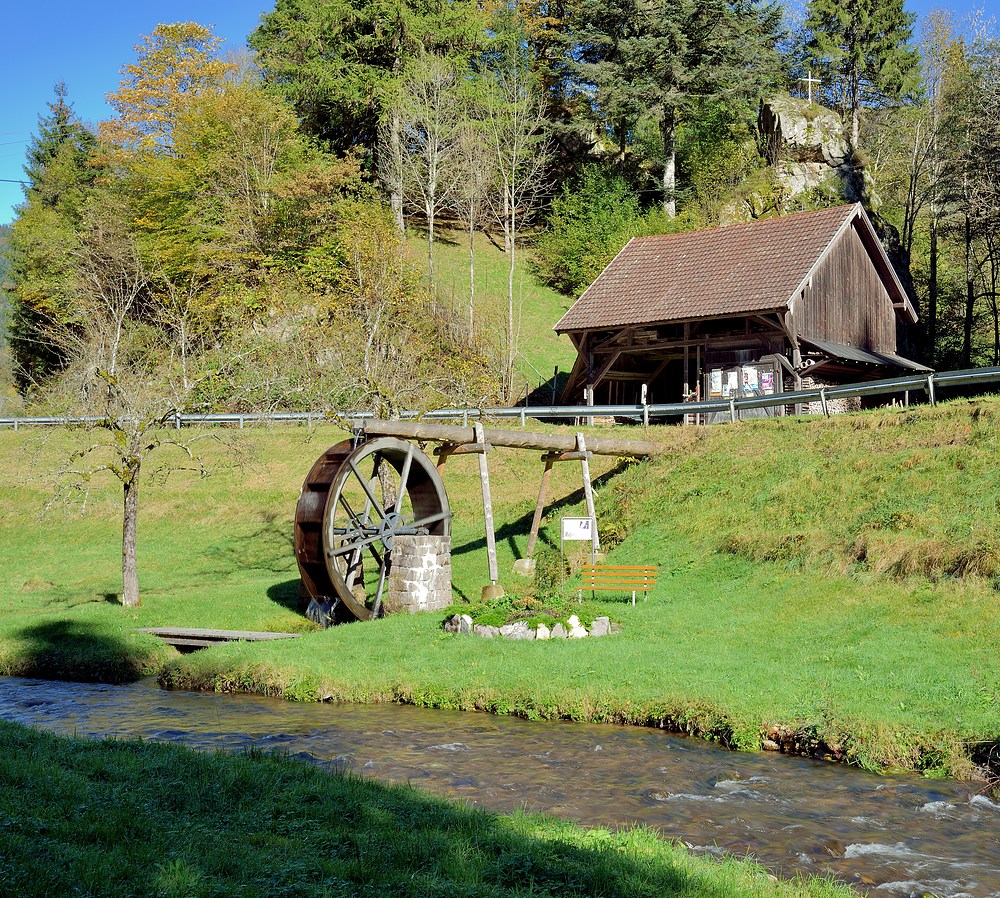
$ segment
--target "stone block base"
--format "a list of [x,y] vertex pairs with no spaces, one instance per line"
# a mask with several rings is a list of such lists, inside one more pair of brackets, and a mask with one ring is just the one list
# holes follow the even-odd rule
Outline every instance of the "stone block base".
[[390,558],[391,563],[383,606],[386,613],[429,611],[440,610],[452,604],[450,546],[450,537],[436,536],[398,536],[394,537]]

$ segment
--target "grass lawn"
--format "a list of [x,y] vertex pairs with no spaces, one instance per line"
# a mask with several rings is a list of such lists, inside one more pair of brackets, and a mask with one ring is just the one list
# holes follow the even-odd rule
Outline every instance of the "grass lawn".
[[298,761],[254,753],[237,756],[199,754],[173,746],[127,742],[91,742],[63,739],[0,721],[0,815],[4,822],[0,880],[4,894],[23,896],[81,895],[186,898],[201,896],[421,896],[568,896],[726,898],[847,898],[854,892],[825,880],[777,882],[754,863],[701,859],[643,829],[616,832],[578,827],[552,818],[525,814],[495,815],[431,797],[413,789],[331,774]]
[[[870,412],[838,419],[788,419],[704,428],[653,428],[648,434],[668,451],[651,462],[626,465],[609,458],[595,461],[599,521],[613,548],[609,561],[660,564],[659,583],[645,604],[607,595],[597,606],[622,624],[621,633],[601,639],[542,643],[474,640],[442,633],[442,614],[414,615],[314,632],[296,609],[297,576],[290,546],[291,519],[301,480],[320,451],[341,437],[332,427],[229,431],[256,460],[242,469],[225,466],[229,450],[221,443],[212,447],[214,476],[145,484],[140,519],[141,608],[126,612],[112,601],[119,588],[118,495],[110,483],[97,486],[84,517],[64,507],[38,517],[49,493],[40,478],[75,436],[34,432],[0,433],[0,573],[5,590],[0,618],[0,672],[115,679],[156,671],[173,685],[266,692],[304,700],[400,701],[525,715],[663,725],[755,750],[776,727],[806,746],[821,740],[851,762],[874,768],[898,767],[967,774],[979,750],[1000,738],[999,551],[993,537],[1000,525],[1000,401],[988,399],[918,409]],[[497,450],[490,457],[503,584],[518,588],[510,566],[524,548],[541,469],[537,453]],[[456,600],[475,600],[487,579],[477,468],[473,456],[450,461],[444,475],[454,511],[453,559]],[[267,644],[232,644],[181,657],[133,628],[160,625],[304,631],[304,639]],[[557,541],[559,516],[583,511],[578,466],[557,465],[543,542]]]

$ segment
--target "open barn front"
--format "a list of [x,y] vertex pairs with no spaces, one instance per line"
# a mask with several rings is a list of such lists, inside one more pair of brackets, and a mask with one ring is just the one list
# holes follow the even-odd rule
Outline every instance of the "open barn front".
[[[777,316],[761,314],[750,319],[720,318],[680,322],[676,324],[595,332],[573,337],[578,349],[578,358],[563,394],[563,402],[599,405],[677,403],[705,398],[729,398],[730,373],[742,367],[766,363],[772,370],[771,378],[737,378],[741,390],[733,393],[733,397],[762,394],[746,392],[743,387],[764,380],[781,392],[782,368],[776,357],[783,357],[786,339]],[[728,374],[720,379],[720,371]]]

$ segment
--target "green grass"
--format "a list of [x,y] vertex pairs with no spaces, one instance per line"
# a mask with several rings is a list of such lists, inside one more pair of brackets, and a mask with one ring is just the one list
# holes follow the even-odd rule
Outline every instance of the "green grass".
[[[605,538],[617,542],[609,561],[659,564],[659,583],[645,604],[600,593],[593,606],[622,624],[622,632],[602,639],[543,643],[474,640],[442,633],[440,614],[415,615],[315,632],[296,608],[297,577],[290,545],[291,520],[301,479],[324,447],[340,438],[332,428],[245,431],[242,440],[259,460],[242,471],[224,466],[225,446],[214,448],[214,477],[146,485],[140,521],[141,608],[125,612],[108,599],[118,588],[117,492],[108,484],[96,491],[85,518],[62,511],[39,520],[47,491],[28,477],[38,433],[0,433],[0,576],[7,589],[0,615],[0,672],[28,674],[124,678],[155,671],[173,685],[263,692],[304,700],[401,701],[430,706],[664,726],[752,750],[777,730],[806,746],[824,742],[838,757],[863,766],[967,774],[981,748],[1000,739],[1000,604],[997,597],[1000,557],[993,535],[1000,529],[1000,401],[989,399],[919,409],[871,412],[837,419],[785,419],[711,428],[650,429],[668,451],[648,464],[594,459],[599,519]],[[541,469],[537,454],[501,449],[489,455],[501,577],[507,589],[526,590],[509,570],[524,548]],[[455,457],[446,466],[445,479],[454,513],[453,572],[456,601],[476,601],[487,579],[478,470],[473,457]],[[302,639],[268,644],[234,644],[180,657],[130,628],[162,624],[303,631]],[[583,512],[578,466],[556,465],[542,544],[557,547],[558,516]],[[66,435],[51,434],[34,470],[51,466]]]
[[847,898],[853,891],[821,879],[778,883],[755,863],[701,859],[647,830],[584,829],[555,819],[522,813],[500,816],[437,799],[407,787],[382,785],[350,776],[334,775],[297,761],[258,753],[232,756],[200,754],[169,745],[68,740],[0,722],[0,804],[4,849],[0,864],[4,894],[23,896],[77,895],[194,898],[201,896],[424,896],[641,896]]
[[[518,243],[515,276],[515,314],[519,316],[521,358],[518,367],[530,390],[551,379],[555,367],[568,374],[577,356],[569,337],[557,335],[552,329],[576,298],[567,297],[540,283],[530,265],[530,247]],[[508,260],[502,249],[502,236],[498,245],[479,232],[476,236],[476,286],[475,313],[478,321],[496,327],[505,325],[507,319],[508,283]],[[469,266],[467,236],[458,231],[444,229],[436,232],[435,251],[435,267],[438,295],[466,322],[468,314]],[[413,258],[426,268],[426,236],[414,233],[409,240]]]

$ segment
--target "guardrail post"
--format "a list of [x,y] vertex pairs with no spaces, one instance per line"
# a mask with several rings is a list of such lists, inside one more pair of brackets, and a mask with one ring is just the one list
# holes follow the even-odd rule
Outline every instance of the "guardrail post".
[[526,426],[526,417],[525,410],[522,408],[520,415],[520,424],[522,428]]
[[649,423],[649,409],[648,405],[645,401],[643,404],[643,413],[642,418],[644,427],[648,427]]
[[735,403],[734,399],[730,398],[729,402],[730,408],[730,413],[731,423],[735,423],[737,420],[737,416],[735,407]]
[[934,375],[930,374],[927,378],[927,385],[926,389],[929,399],[929,401],[932,407],[936,405],[936,400],[934,386]]
[[239,417],[239,429],[243,429],[244,427],[244,416],[241,414]]
[[14,430],[17,431],[18,429],[18,418],[14,417],[13,422]]
[[820,399],[822,411],[825,416],[829,417],[829,411],[825,388],[820,388]]

